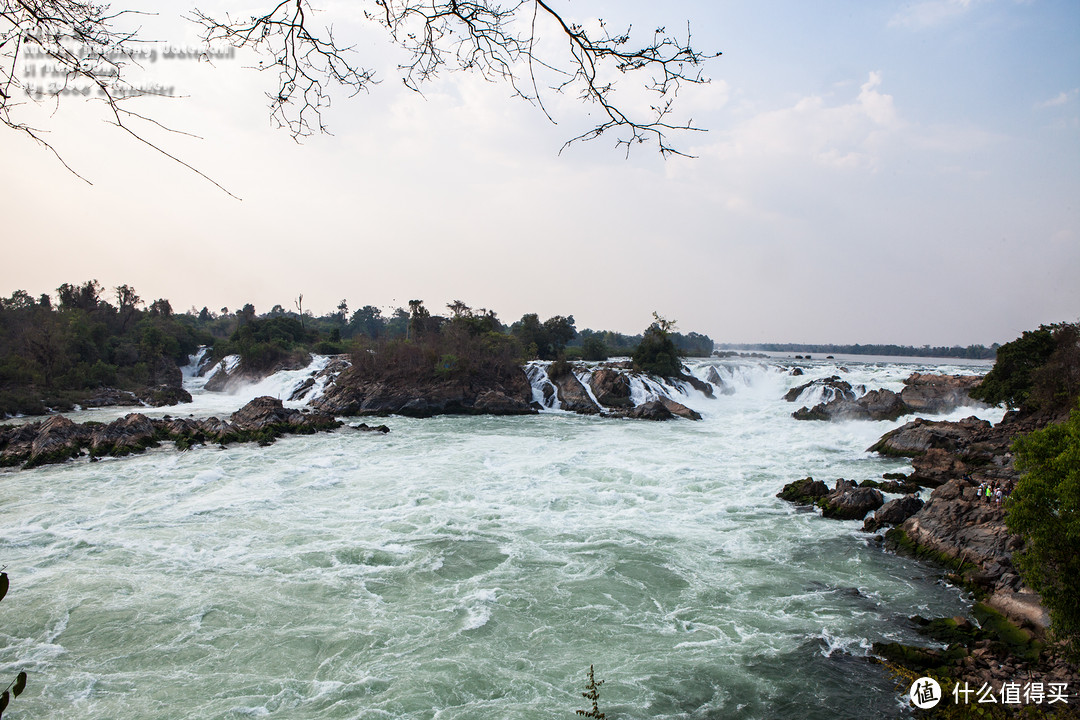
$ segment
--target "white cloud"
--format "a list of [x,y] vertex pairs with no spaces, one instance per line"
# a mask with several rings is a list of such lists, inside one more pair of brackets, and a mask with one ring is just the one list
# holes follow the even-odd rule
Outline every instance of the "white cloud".
[[1063,106],[1069,103],[1073,99],[1077,97],[1080,93],[1080,89],[1075,88],[1069,91],[1063,91],[1053,98],[1044,102],[1036,104],[1036,108],[1040,109]]
[[974,0],[927,0],[923,2],[915,3],[903,9],[892,18],[888,24],[892,27],[904,27],[914,29],[921,29],[939,26],[968,12],[975,3]]
[[904,127],[895,109],[892,96],[879,91],[882,81],[880,72],[871,72],[867,81],[861,85],[858,96],[846,104],[830,106],[822,96],[803,97],[791,107],[759,114],[740,125],[729,134],[729,139],[713,147],[710,153],[725,158],[753,156],[802,157],[824,166],[847,169],[875,169],[878,163],[878,150],[884,137]]

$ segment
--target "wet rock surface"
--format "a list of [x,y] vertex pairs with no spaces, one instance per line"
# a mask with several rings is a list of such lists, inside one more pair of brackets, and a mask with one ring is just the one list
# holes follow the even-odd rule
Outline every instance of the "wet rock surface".
[[88,453],[92,459],[104,456],[117,456],[140,452],[166,441],[173,441],[178,448],[186,449],[196,444],[256,441],[266,445],[284,434],[307,434],[339,427],[342,423],[329,415],[284,408],[280,400],[262,396],[253,400],[225,420],[213,417],[203,419],[185,418],[170,418],[152,419],[140,413],[133,413],[108,423],[76,423],[61,415],[53,416],[43,421],[16,426],[0,426],[0,466],[31,468],[40,465],[61,462]]
[[801,420],[892,420],[913,413],[946,413],[964,405],[979,406],[983,404],[970,400],[968,393],[981,380],[981,376],[938,375],[914,373],[904,381],[906,387],[899,393],[886,389],[871,390],[859,396],[852,387],[837,376],[816,380],[792,389],[783,397],[793,403],[809,387],[820,386],[826,391],[823,401],[811,407],[803,407],[793,413],[793,418]]

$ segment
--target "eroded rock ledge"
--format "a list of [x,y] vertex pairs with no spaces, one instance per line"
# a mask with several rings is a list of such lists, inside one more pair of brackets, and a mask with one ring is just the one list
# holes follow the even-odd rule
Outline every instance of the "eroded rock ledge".
[[[152,419],[140,413],[133,413],[108,423],[76,423],[60,414],[42,421],[16,426],[0,426],[0,467],[20,466],[26,468],[64,461],[87,453],[93,459],[104,456],[118,456],[140,452],[169,440],[182,450],[197,444],[226,444],[253,441],[268,445],[281,435],[308,434],[339,427],[343,424],[330,415],[304,412],[284,407],[279,399],[264,396],[252,400],[225,420],[212,417],[203,419],[173,418]],[[358,428],[388,432],[387,427],[369,428],[362,426]]]
[[941,414],[963,406],[982,406],[969,398],[969,391],[982,380],[982,376],[942,375],[914,373],[904,381],[905,386],[900,393],[885,389],[872,390],[858,397],[851,385],[837,376],[814,381],[792,389],[784,398],[793,403],[807,388],[817,385],[821,386],[827,399],[811,408],[805,406],[794,412],[793,417],[800,420],[893,420],[905,415],[919,413]]

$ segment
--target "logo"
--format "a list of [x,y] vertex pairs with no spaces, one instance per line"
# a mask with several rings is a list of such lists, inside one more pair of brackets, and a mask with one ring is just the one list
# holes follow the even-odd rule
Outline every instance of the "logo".
[[923,677],[916,680],[911,687],[910,692],[910,698],[912,703],[919,709],[929,709],[935,707],[942,700],[942,695],[940,686],[934,679],[927,677]]

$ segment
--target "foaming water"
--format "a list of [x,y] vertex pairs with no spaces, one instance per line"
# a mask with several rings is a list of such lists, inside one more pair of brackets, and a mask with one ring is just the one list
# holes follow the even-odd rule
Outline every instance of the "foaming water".
[[[705,362],[692,366],[700,378],[716,367],[734,391],[711,400],[687,390],[685,398],[705,419],[652,424],[552,412],[530,417],[390,418],[390,435],[350,431],[282,439],[269,447],[161,449],[136,457],[4,473],[0,551],[12,580],[0,636],[0,673],[29,670],[31,681],[16,710],[29,718],[565,718],[581,707],[585,671],[591,663],[602,681],[601,708],[612,718],[814,718],[895,716],[895,695],[888,677],[864,658],[873,640],[914,640],[907,616],[963,614],[969,602],[923,566],[881,552],[858,531],[859,522],[830,522],[774,498],[781,485],[797,477],[865,479],[905,467],[905,461],[867,456],[865,448],[896,423],[815,423],[794,421],[783,392],[832,368],[793,378],[783,364]],[[911,371],[867,365],[848,372],[875,388]],[[953,415],[998,418],[1001,411],[962,409]]]

